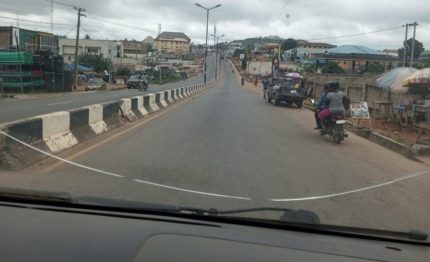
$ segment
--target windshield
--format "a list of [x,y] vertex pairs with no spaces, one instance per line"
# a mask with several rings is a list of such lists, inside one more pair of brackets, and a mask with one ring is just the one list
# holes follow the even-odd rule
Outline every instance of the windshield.
[[[0,27],[0,184],[9,190],[27,189],[36,191],[69,193],[72,199],[93,198],[92,203],[115,206],[126,201],[163,207],[183,207],[202,210],[217,209],[217,215],[289,222],[277,209],[304,210],[319,218],[303,222],[407,232],[417,229],[430,234],[430,145],[430,62],[427,49],[430,49],[430,21],[428,1],[311,1],[205,1],[97,1],[63,0],[59,3],[41,0],[18,0],[1,4]],[[235,213],[220,212],[238,209],[258,209],[251,212]],[[86,85],[103,85],[92,89]]]

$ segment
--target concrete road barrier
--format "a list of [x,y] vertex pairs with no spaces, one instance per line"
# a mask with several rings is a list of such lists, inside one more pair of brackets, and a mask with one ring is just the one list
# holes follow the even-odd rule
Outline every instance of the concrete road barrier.
[[70,130],[74,136],[75,136],[78,141],[84,141],[90,138],[95,136],[97,134],[91,127],[89,123],[90,121],[90,111],[89,107],[82,107],[84,108],[80,108],[73,110],[70,111]]
[[160,109],[156,102],[156,95],[154,94],[149,94],[149,103],[151,108],[153,112],[159,111]]
[[107,131],[108,130],[107,125],[103,120],[103,106],[100,104],[95,104],[87,107],[89,110],[89,125],[91,128],[97,135]]
[[170,90],[169,90],[171,97],[174,101],[175,103],[178,99],[179,101],[179,99],[176,94],[176,90],[174,89]]
[[159,92],[155,93],[156,98],[156,102],[159,108],[163,108],[168,106],[165,100],[164,99],[164,92]]
[[181,88],[177,88],[176,90],[175,88],[176,95],[179,99],[183,99],[185,97],[183,97],[181,92]]
[[122,115],[126,120],[131,122],[137,120],[137,118],[131,108],[131,99],[129,98],[124,98],[126,99],[122,99],[119,101],[120,111]]
[[[0,130],[15,138],[36,148],[52,154],[56,153],[71,147],[79,143],[84,142],[98,135],[120,126],[124,125],[126,121],[132,121],[157,111],[179,100],[192,95],[212,86],[214,82],[209,82],[207,85],[201,84],[168,90],[142,96],[137,96],[130,98],[125,98],[118,101],[92,105],[71,110],[52,113],[0,125]],[[47,156],[13,139],[4,135],[0,135],[0,168],[16,169],[33,164]]]
[[106,124],[108,129],[112,129],[120,126],[124,124],[124,120],[120,111],[120,103],[118,102],[108,102],[110,103],[106,103],[102,104],[103,108],[103,120]]
[[[10,138],[0,134],[0,167],[4,169],[14,169],[29,165],[45,157],[38,152],[28,147],[21,144]],[[28,144],[49,152],[49,149],[43,139],[43,120],[38,117],[34,117],[12,123],[4,124],[0,127],[0,130]]]
[[183,88],[179,88],[181,89],[181,93],[184,98],[189,96],[188,95],[186,92],[186,88],[185,87],[181,87]]
[[154,112],[150,104],[150,95],[144,95],[143,98],[143,106],[148,113],[152,113]]
[[65,111],[61,111],[40,116],[43,121],[43,129],[42,127],[43,135],[43,139],[49,148],[51,152],[58,152],[75,145],[78,143],[77,139],[73,135],[70,130],[70,113]]
[[164,98],[167,104],[173,104],[174,102],[174,101],[171,95],[171,91],[170,90],[166,90],[165,92],[164,90]]
[[148,111],[145,109],[143,100],[143,96],[137,96],[131,98],[131,109],[137,117],[141,118],[147,115],[148,115]]

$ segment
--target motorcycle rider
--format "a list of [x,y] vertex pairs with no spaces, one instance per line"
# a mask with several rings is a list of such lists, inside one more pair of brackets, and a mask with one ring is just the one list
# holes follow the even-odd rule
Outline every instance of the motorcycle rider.
[[328,85],[328,92],[325,99],[324,104],[324,108],[318,115],[322,126],[324,131],[325,127],[325,121],[335,114],[340,114],[344,115],[349,106],[349,100],[347,96],[343,92],[339,91],[339,83],[335,82],[334,84],[333,82]]
[[324,109],[325,101],[326,97],[328,93],[329,85],[333,84],[333,82],[326,82],[324,85],[323,89],[323,93],[321,94],[318,102],[315,107],[315,117],[316,125],[315,129],[317,130],[322,129],[322,126],[319,117],[319,113]]

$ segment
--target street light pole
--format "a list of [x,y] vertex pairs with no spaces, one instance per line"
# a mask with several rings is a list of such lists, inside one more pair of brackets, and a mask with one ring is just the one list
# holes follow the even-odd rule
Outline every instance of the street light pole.
[[218,37],[215,35],[211,34],[212,37],[214,37],[214,42],[216,42],[216,62],[215,66],[216,64],[215,71],[215,80],[217,79],[218,73],[218,48],[219,38],[226,36],[224,35],[218,36]]
[[208,44],[208,29],[209,15],[209,11],[213,9],[217,8],[221,6],[221,4],[219,4],[213,7],[209,8],[207,8],[203,6],[198,3],[195,3],[195,5],[206,10],[207,14],[206,29],[206,40],[205,47],[204,64],[204,84],[208,83],[207,82],[207,62]]

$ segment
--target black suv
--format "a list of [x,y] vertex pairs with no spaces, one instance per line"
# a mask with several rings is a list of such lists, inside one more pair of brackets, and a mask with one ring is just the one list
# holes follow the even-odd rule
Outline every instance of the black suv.
[[302,108],[303,102],[306,98],[304,88],[304,83],[302,78],[288,77],[284,77],[286,78],[274,80],[267,90],[266,98],[269,103],[273,101],[274,105],[279,105],[281,101],[286,103],[289,105],[296,104],[298,108]]
[[140,90],[146,90],[148,87],[148,81],[145,75],[141,74],[143,75],[131,75],[129,79],[127,81],[127,89],[136,88]]

